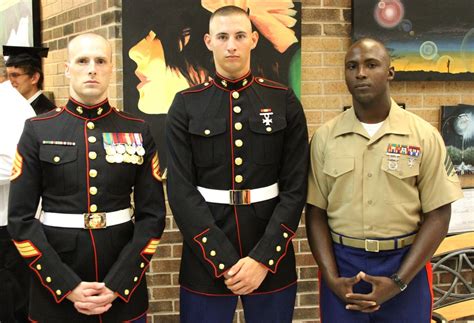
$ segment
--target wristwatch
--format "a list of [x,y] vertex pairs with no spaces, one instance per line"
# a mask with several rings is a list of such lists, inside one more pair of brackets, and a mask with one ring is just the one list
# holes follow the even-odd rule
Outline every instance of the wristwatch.
[[402,291],[403,291],[407,288],[407,284],[399,277],[397,273],[395,273],[391,276],[390,277],[400,289]]

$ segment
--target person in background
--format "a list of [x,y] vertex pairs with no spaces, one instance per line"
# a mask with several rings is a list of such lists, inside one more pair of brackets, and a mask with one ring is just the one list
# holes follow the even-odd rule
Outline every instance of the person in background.
[[395,75],[387,50],[381,42],[365,38],[355,42],[348,50],[344,61],[346,83],[353,100],[353,107],[319,128],[311,140],[306,221],[308,240],[320,272],[320,305],[322,322],[430,322],[432,304],[430,259],[447,232],[451,213],[450,203],[462,197],[458,178],[440,135],[434,127],[419,117],[399,107],[390,96],[389,83]]
[[[70,81],[70,98],[65,107],[56,109],[27,121],[18,145],[11,178],[8,218],[8,229],[15,245],[33,273],[31,282],[29,318],[34,321],[51,323],[78,322],[118,322],[122,321],[145,322],[148,300],[145,274],[165,226],[165,204],[158,155],[148,126],[144,121],[111,107],[107,98],[107,91],[113,69],[111,46],[107,40],[96,34],[89,33],[75,37],[68,45],[68,59],[65,72]],[[41,196],[43,211],[41,222],[35,218],[35,212]],[[132,211],[130,194],[134,192],[134,208]]]
[[6,63],[8,77],[13,87],[17,89],[24,98],[28,100],[37,115],[50,111],[57,107],[51,101],[47,99],[42,90],[43,86],[44,76],[42,69],[41,57],[47,57],[48,52],[48,48],[33,47],[9,46],[3,45],[3,55],[8,56]]
[[7,230],[7,216],[10,180],[16,148],[22,131],[25,120],[36,115],[32,108],[28,103],[12,86],[8,79],[4,59],[0,54],[0,100],[1,104],[0,113],[0,287],[0,322],[12,323],[13,322],[28,322],[28,295],[30,274],[25,264],[14,245]]

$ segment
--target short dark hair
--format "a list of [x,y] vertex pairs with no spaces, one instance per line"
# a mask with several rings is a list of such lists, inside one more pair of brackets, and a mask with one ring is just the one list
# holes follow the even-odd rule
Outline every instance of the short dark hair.
[[43,88],[44,76],[43,72],[41,68],[32,64],[27,64],[29,63],[24,64],[20,64],[16,65],[10,64],[9,65],[8,60],[6,66],[8,67],[12,67],[19,68],[23,69],[25,73],[31,77],[36,73],[39,73],[39,79],[37,83],[38,90]]
[[218,9],[211,15],[210,20],[211,21],[217,16],[221,16],[240,15],[244,15],[248,17],[249,17],[248,12],[241,8],[237,6],[231,5],[227,5],[229,6],[225,6]]

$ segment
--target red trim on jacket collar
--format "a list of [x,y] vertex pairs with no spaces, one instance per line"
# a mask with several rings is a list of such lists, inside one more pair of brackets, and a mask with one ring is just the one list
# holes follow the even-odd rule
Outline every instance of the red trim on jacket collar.
[[215,76],[214,77],[214,82],[216,86],[224,90],[229,91],[239,91],[247,87],[252,83],[254,79],[250,71],[248,73],[241,77],[237,79],[233,80],[231,80],[223,76],[216,72]]

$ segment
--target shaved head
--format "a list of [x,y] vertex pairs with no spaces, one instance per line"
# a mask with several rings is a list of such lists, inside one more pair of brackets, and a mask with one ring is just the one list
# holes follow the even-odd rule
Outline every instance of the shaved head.
[[87,47],[95,41],[104,42],[102,43],[106,44],[108,58],[111,59],[112,57],[112,49],[109,41],[102,36],[94,33],[86,33],[77,36],[70,41],[68,45],[68,61],[70,61],[72,57],[77,50],[82,47]]
[[388,51],[383,43],[377,40],[370,38],[361,38],[352,44],[349,48],[346,55],[346,62],[348,57],[356,48],[363,48],[367,50],[374,48],[380,49],[383,53],[384,54],[380,57],[389,67],[391,64],[391,59],[390,55]]

